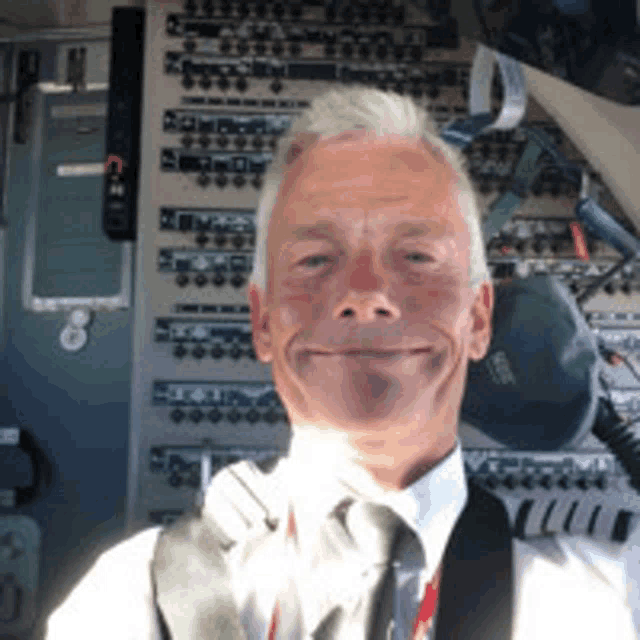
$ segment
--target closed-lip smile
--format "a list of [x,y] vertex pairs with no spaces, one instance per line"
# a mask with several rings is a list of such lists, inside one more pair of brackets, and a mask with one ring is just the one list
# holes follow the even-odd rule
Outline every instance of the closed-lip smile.
[[353,356],[376,357],[388,357],[400,355],[415,355],[429,352],[431,349],[427,347],[425,348],[413,349],[391,350],[350,349],[334,351],[310,351],[309,353],[313,355],[333,356],[334,355]]

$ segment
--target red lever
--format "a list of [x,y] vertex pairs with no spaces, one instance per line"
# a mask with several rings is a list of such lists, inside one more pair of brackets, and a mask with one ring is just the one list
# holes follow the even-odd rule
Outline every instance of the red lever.
[[115,155],[109,155],[105,163],[105,173],[109,171],[110,166],[114,161],[117,165],[117,170],[116,172],[119,176],[122,172],[123,166],[123,160],[119,157]]
[[575,252],[578,258],[584,261],[589,261],[589,256],[585,236],[580,223],[576,221],[571,221],[570,227],[573,238]]

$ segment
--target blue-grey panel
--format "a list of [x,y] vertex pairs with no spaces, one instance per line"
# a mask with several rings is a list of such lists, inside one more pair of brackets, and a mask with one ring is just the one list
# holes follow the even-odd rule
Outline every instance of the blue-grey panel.
[[43,99],[48,116],[44,127],[41,151],[36,243],[34,282],[34,294],[48,297],[71,296],[111,296],[119,293],[120,281],[121,246],[113,243],[103,234],[99,204],[102,192],[103,176],[59,176],[56,169],[69,165],[94,164],[104,161],[104,126],[105,118],[82,111],[73,117],[75,105],[87,108],[106,106],[106,92],[93,92],[87,95],[72,96],[65,94],[48,95]]
[[[53,484],[47,495],[18,511],[35,519],[42,530],[39,603],[39,625],[67,595],[100,552],[124,538],[124,513],[126,485],[131,371],[131,310],[97,314],[90,326],[88,344],[78,353],[65,352],[57,339],[66,321],[63,313],[37,314],[23,311],[21,286],[26,225],[25,213],[35,186],[50,199],[41,203],[42,214],[50,214],[39,227],[41,254],[36,271],[36,293],[43,296],[95,294],[94,288],[100,286],[106,295],[117,292],[119,280],[119,247],[101,236],[102,179],[87,179],[65,185],[47,171],[37,186],[32,175],[33,135],[26,145],[11,145],[9,161],[6,256],[2,256],[6,270],[6,347],[0,357],[0,425],[18,423],[30,431],[53,465]],[[67,131],[50,123],[52,136],[47,148],[49,166],[56,162],[97,161],[104,157],[104,120],[92,123],[99,130],[80,134],[77,127],[69,126]],[[2,482],[25,483],[25,469],[19,464],[13,481],[3,473]],[[17,511],[0,507],[0,517]],[[43,629],[38,626],[31,637],[40,638]],[[55,256],[55,246],[65,249]]]

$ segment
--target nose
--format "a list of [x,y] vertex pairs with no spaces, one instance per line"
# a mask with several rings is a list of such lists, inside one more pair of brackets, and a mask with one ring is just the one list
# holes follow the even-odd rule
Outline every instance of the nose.
[[380,267],[375,264],[371,250],[365,250],[355,257],[353,264],[348,267],[347,282],[348,291],[345,297],[338,305],[334,312],[334,319],[353,318],[360,322],[369,323],[384,318],[391,322],[400,318],[400,308],[390,301],[385,291],[385,278],[378,271]]

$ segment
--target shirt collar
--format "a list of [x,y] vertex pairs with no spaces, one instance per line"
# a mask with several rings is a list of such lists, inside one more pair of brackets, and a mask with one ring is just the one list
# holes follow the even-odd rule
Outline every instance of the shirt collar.
[[403,491],[390,490],[379,486],[368,472],[354,462],[354,456],[342,435],[313,433],[309,428],[299,429],[294,428],[289,454],[284,461],[290,504],[294,512],[298,534],[299,551],[305,555],[311,552],[315,537],[324,519],[346,498],[360,499],[390,506],[417,533],[423,545],[428,566],[439,564],[453,529],[466,504],[468,496],[461,445],[458,437],[453,450],[433,468]]

